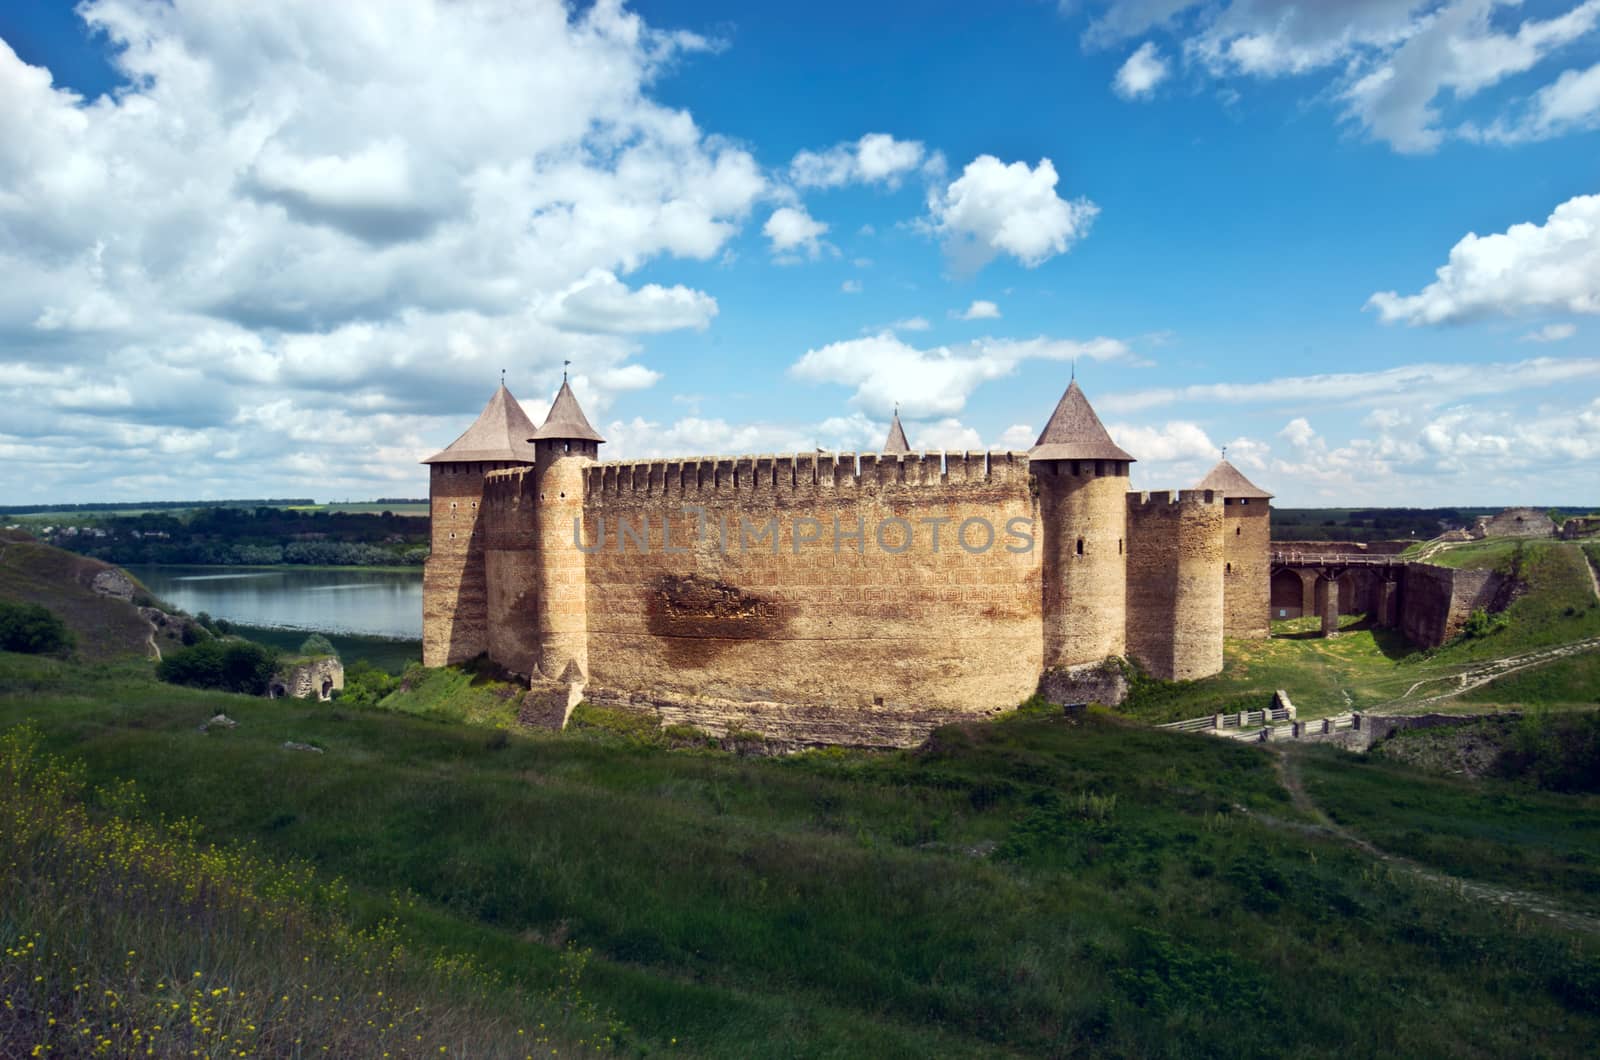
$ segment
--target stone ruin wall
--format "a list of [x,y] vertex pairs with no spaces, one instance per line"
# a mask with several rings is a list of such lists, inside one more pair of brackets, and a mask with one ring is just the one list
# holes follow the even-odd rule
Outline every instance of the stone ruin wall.
[[1224,509],[1220,493],[1185,490],[1175,496],[1169,492],[1129,493],[1126,498],[1128,542],[1126,652],[1154,676],[1164,680],[1189,680],[1220,672],[1223,662],[1224,595]]
[[488,650],[487,580],[484,561],[485,537],[480,515],[485,472],[505,465],[490,463],[431,464],[430,470],[430,554],[424,567],[423,662],[431,667],[468,660]]
[[1533,508],[1509,508],[1493,516],[1478,519],[1475,536],[1539,538],[1553,537],[1556,533],[1555,524],[1546,511]]
[[1513,584],[1512,579],[1495,571],[1455,569],[1414,562],[1407,564],[1404,573],[1400,621],[1403,634],[1413,643],[1422,647],[1436,647],[1455,637],[1473,610],[1480,608],[1490,611],[1503,609]]
[[1271,596],[1270,589],[1270,501],[1264,499],[1226,498],[1223,506],[1224,582],[1224,633],[1227,637],[1265,639],[1270,635]]
[[[1024,454],[915,455],[830,455],[597,464],[586,471],[584,540],[593,549],[605,519],[605,546],[587,557],[589,687],[584,695],[598,701],[648,702],[669,721],[680,720],[712,730],[736,726],[844,742],[901,744],[943,721],[1011,707],[1034,692],[1042,666],[1040,574],[1042,531]],[[994,543],[979,555],[963,550],[955,539],[963,520],[984,518],[996,531]],[[1006,531],[1012,519],[1031,520],[1032,550]],[[901,553],[903,525],[878,526],[887,517],[908,520],[914,532],[912,544]],[[794,536],[814,532],[805,517],[821,521],[821,539],[795,549]],[[697,519],[683,504],[704,506],[707,533],[697,538]],[[865,532],[862,543],[842,538],[835,554],[834,519],[844,533]],[[930,518],[943,518],[939,552],[932,550]],[[649,519],[649,552],[641,553],[638,537],[644,517]],[[975,548],[987,536],[973,525],[966,539]],[[777,519],[776,551],[762,531]]]

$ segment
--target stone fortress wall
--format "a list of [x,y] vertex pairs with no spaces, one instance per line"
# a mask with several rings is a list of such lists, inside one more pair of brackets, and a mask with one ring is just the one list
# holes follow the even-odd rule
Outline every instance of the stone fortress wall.
[[[1114,447],[1074,384],[1033,455],[1018,452],[809,454],[599,462],[598,439],[566,387],[520,462],[469,465],[452,462],[455,447],[431,458],[434,553],[425,578],[425,663],[438,666],[483,652],[508,670],[531,677],[530,713],[559,725],[578,698],[645,707],[714,732],[749,728],[794,743],[914,744],[939,723],[1009,709],[1035,692],[1042,677],[1128,655],[1159,679],[1195,679],[1221,670],[1229,585],[1238,585],[1236,601],[1260,597],[1258,621],[1244,635],[1265,636],[1268,585],[1267,504],[1232,520],[1219,490],[1129,494],[1129,455]],[[550,435],[558,417],[578,442]],[[468,434],[483,453],[484,418]]]

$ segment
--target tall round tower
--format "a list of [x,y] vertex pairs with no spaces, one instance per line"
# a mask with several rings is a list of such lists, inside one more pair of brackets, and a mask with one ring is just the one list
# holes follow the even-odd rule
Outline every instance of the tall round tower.
[[588,678],[586,565],[584,553],[576,546],[575,527],[582,528],[584,508],[585,469],[597,461],[598,447],[604,440],[586,419],[565,378],[545,421],[531,436],[535,449],[534,481],[537,515],[534,539],[535,615],[539,639],[538,674],[552,681],[581,685]]
[[1029,466],[1037,481],[1042,527],[1044,666],[1051,667],[1093,663],[1125,654],[1127,497],[1132,456],[1114,444],[1074,379],[1069,386],[1029,455]]

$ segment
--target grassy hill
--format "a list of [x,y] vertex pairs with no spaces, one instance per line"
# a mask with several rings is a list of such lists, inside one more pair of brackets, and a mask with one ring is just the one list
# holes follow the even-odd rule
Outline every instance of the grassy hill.
[[[45,751],[79,759],[92,786],[132,782],[144,801],[101,797],[97,809],[141,822],[187,818],[202,841],[253,844],[254,856],[310,866],[319,879],[341,878],[349,893],[336,912],[356,927],[385,922],[410,953],[448,953],[493,977],[519,1014],[540,997],[582,998],[619,1052],[716,1056],[1227,1055],[1586,1055],[1600,1032],[1600,936],[1591,934],[1600,860],[1588,838],[1600,799],[1455,783],[1388,765],[1344,785],[1344,758],[1306,748],[1294,760],[1318,812],[1285,786],[1274,756],[1257,748],[1146,729],[1102,714],[1072,724],[1050,711],[1023,711],[993,723],[941,730],[921,753],[832,752],[756,760],[628,738],[596,711],[567,734],[503,734],[433,718],[194,692],[153,685],[141,673],[0,655],[0,726],[33,720]],[[1451,875],[1524,891],[1579,918],[1578,930],[1520,905],[1476,900],[1354,846],[1318,823],[1317,812]],[[1404,830],[1369,828],[1365,812],[1388,801],[1405,807]],[[563,991],[563,962],[587,951],[581,991]],[[1463,824],[1497,815],[1515,823],[1451,841]],[[201,735],[196,725],[221,709],[240,726]],[[322,754],[284,751],[289,740],[321,747]]]
[[37,542],[27,535],[0,530],[0,599],[40,604],[58,615],[76,635],[78,653],[89,660],[107,660],[127,656],[148,657],[152,626],[131,603],[95,592],[91,587],[96,576],[113,568],[107,564]]

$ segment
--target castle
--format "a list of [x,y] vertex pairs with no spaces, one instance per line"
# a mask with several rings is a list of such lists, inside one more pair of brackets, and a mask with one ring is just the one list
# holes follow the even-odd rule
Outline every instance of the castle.
[[564,380],[544,423],[536,428],[503,384],[468,431],[429,459],[432,550],[424,578],[424,663],[434,667],[483,655],[530,680],[524,720],[560,726],[578,699],[654,710],[664,722],[692,724],[711,732],[753,731],[791,743],[915,744],[937,725],[1005,710],[1033,694],[1047,670],[1055,681],[1092,680],[1110,657],[1128,657],[1162,680],[1198,678],[1221,670],[1224,638],[1269,635],[1269,496],[1223,460],[1193,490],[1130,493],[1131,455],[1115,445],[1074,379],[1032,449],[1024,452],[912,453],[896,413],[883,451],[601,462],[599,436]]

